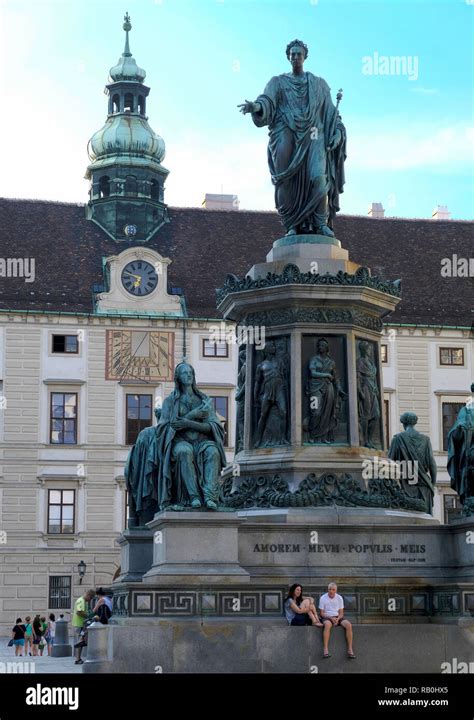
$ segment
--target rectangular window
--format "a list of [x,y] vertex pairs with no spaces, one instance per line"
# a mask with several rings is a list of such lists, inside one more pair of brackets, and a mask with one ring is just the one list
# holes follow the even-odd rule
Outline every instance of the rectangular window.
[[224,446],[228,446],[228,396],[209,396],[213,403],[215,411],[219,419],[223,425],[225,433],[224,440]]
[[49,601],[48,606],[50,610],[63,609],[71,609],[71,576],[49,576]]
[[388,346],[386,345],[381,345],[381,361],[383,364],[387,364],[388,362]]
[[75,490],[48,490],[48,533],[55,534],[69,534],[74,533],[75,517]]
[[442,405],[443,450],[447,452],[447,440],[448,434],[455,422],[458,414],[461,408],[464,407],[464,403],[456,402],[443,402]]
[[388,449],[390,445],[390,433],[389,414],[390,404],[388,399],[384,399],[384,425],[385,447]]
[[440,365],[445,366],[464,366],[464,348],[443,347],[445,348],[439,348],[440,356]]
[[52,392],[51,397],[50,430],[50,443],[55,444],[77,444],[77,393],[58,393]]
[[208,339],[203,339],[202,350],[202,355],[205,357],[228,357],[228,344],[225,342],[215,342]]
[[58,335],[52,334],[52,353],[78,353],[78,335]]
[[152,395],[148,395],[126,394],[126,445],[134,445],[141,430],[152,425],[153,401]]
[[456,516],[460,514],[462,507],[458,495],[452,494],[443,494],[444,514],[444,523],[447,524]]

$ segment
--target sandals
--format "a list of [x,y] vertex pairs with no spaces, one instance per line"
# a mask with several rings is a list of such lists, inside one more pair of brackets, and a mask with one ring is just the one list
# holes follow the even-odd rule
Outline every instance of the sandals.
[[323,656],[324,659],[327,659],[331,657],[332,656],[328,653],[324,653]]
[[357,656],[353,653],[347,653],[348,660],[349,659],[355,659],[356,657]]

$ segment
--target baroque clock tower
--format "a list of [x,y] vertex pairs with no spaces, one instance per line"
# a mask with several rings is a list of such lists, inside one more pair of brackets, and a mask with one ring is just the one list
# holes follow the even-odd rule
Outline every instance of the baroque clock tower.
[[105,90],[108,97],[108,115],[104,126],[93,135],[88,144],[88,153],[91,161],[85,176],[90,182],[89,201],[86,207],[86,215],[117,242],[146,243],[169,218],[164,198],[164,184],[169,171],[161,165],[165,155],[165,144],[162,138],[151,129],[146,114],[146,103],[150,88],[144,85],[146,71],[138,66],[129,48],[130,16],[126,13],[123,28],[126,34],[124,51],[117,64],[110,69],[110,81]]

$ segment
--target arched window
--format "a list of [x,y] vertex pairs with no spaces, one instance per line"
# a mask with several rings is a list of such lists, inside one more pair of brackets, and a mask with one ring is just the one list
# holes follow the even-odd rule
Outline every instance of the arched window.
[[120,98],[119,94],[114,94],[114,95],[112,99],[112,113],[116,113],[120,112]]
[[159,192],[160,190],[158,181],[154,179],[151,180],[150,189],[150,195],[151,199],[159,201]]
[[126,95],[125,93],[124,106],[124,112],[134,112],[134,99],[132,94],[131,93],[127,93]]
[[131,175],[127,175],[126,177],[125,184],[125,194],[128,195],[137,195],[137,179],[135,176]]
[[145,97],[140,95],[138,99],[138,110],[140,114],[145,115]]
[[104,198],[109,197],[110,193],[110,178],[107,176],[102,176],[99,180],[99,198]]

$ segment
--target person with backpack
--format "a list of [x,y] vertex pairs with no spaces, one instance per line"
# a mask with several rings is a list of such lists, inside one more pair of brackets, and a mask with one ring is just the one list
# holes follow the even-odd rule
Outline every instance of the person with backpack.
[[26,630],[26,626],[22,622],[21,618],[17,618],[15,626],[12,629],[12,638],[10,642],[12,641],[15,648],[15,656],[23,656],[22,649],[26,643],[24,639]]
[[96,619],[103,624],[107,624],[112,614],[112,600],[103,589],[104,588],[99,588],[96,592],[96,594],[99,598],[92,611]]
[[25,621],[25,656],[32,656],[33,648],[33,629],[30,616],[26,616]]
[[42,625],[39,613],[37,614],[33,621],[33,656],[37,657],[38,653],[38,647],[40,644],[42,636]]

